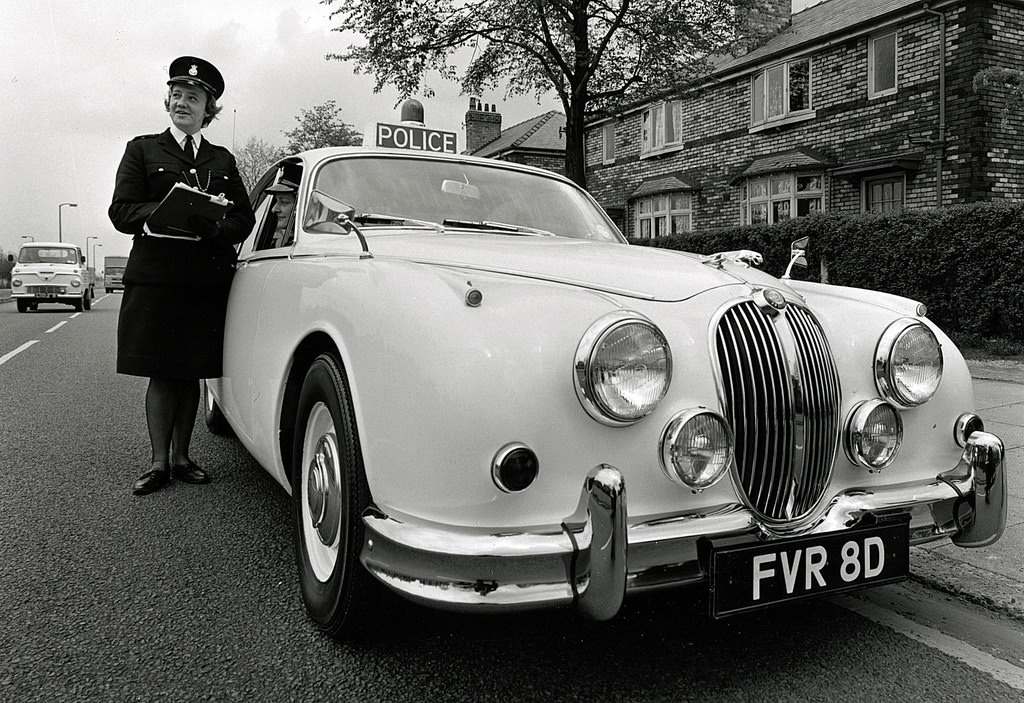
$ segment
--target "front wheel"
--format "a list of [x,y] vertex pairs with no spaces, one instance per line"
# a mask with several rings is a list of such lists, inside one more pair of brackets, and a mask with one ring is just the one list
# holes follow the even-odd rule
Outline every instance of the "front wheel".
[[83,306],[86,311],[91,310],[93,296],[91,292],[87,292],[83,297]]
[[28,311],[30,307],[29,303],[24,299],[17,299],[16,301],[17,309],[19,313],[24,313]]
[[305,377],[300,394],[294,428],[292,490],[295,529],[294,536],[301,589],[307,612],[321,630],[335,637],[346,638],[363,634],[376,611],[380,587],[359,561],[364,532],[362,516],[370,501],[347,379],[339,361],[332,354],[322,354],[314,360]]

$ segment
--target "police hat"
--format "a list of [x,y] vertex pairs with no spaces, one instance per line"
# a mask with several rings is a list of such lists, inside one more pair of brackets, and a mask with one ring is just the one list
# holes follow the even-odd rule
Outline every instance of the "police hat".
[[176,83],[184,83],[201,87],[208,91],[215,100],[220,98],[224,91],[225,85],[224,80],[217,68],[207,61],[196,57],[184,56],[176,59],[170,64],[168,85]]
[[266,189],[264,192],[274,194],[279,193],[283,193],[295,195],[298,189],[298,185],[286,179],[282,178],[274,185]]

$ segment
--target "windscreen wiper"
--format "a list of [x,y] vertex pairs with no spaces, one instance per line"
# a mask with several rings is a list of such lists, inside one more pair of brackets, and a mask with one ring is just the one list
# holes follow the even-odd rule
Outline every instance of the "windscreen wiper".
[[522,225],[518,225],[492,221],[475,221],[465,220],[445,219],[442,224],[446,227],[451,227],[467,229],[473,229],[504,232],[506,233],[541,236],[558,236],[549,231]]
[[433,222],[420,220],[399,215],[375,213],[356,213],[350,218],[361,224],[374,225],[397,225],[412,224],[428,228],[438,232],[444,232],[443,225]]

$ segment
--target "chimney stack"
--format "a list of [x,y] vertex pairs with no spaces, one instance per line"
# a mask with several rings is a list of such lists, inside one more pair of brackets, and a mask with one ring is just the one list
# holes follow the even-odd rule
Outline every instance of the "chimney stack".
[[487,105],[477,98],[471,96],[468,110],[465,115],[466,145],[466,152],[473,153],[488,144],[499,138],[501,134],[501,115],[497,112],[495,104]]

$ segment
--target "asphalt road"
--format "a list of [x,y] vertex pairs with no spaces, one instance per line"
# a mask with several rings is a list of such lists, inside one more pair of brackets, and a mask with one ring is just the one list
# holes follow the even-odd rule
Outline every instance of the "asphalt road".
[[[602,623],[583,621],[564,611],[481,617],[441,613],[394,601],[380,614],[378,636],[361,644],[340,644],[318,634],[303,612],[292,553],[289,498],[232,439],[214,437],[197,427],[192,456],[215,476],[212,485],[177,484],[147,497],[131,496],[130,483],[146,467],[148,452],[142,402],[146,381],[114,374],[114,340],[118,294],[100,299],[92,311],[76,315],[61,306],[19,316],[12,304],[0,305],[0,700],[7,701],[684,701],[836,700],[851,701],[1019,701],[1024,691],[1024,651],[1012,650],[1024,637],[1019,625],[927,589],[915,595],[940,613],[925,629],[942,628],[947,613],[963,617],[976,640],[1005,642],[996,661],[951,630],[952,652],[858,612],[842,600],[816,601],[717,622],[708,619],[703,594],[692,589],[631,599],[615,619]],[[889,613],[888,592],[878,589],[875,608]]]

